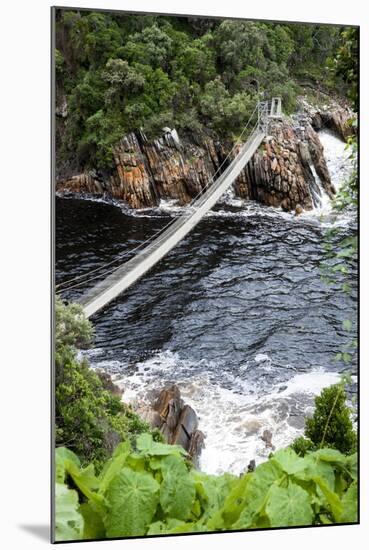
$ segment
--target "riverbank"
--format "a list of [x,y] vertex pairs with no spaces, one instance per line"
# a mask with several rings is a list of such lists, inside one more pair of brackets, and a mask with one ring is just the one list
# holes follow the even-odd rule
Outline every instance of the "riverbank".
[[[96,196],[105,196],[125,202],[130,207],[136,209],[157,207],[162,200],[173,200],[182,206],[188,204],[213,178],[217,178],[237,154],[242,142],[236,143],[221,141],[214,133],[198,132],[180,137],[175,129],[166,128],[163,134],[153,140],[148,139],[142,132],[132,133],[122,137],[114,148],[114,163],[108,175],[92,170],[72,175],[58,175],[56,191],[62,192],[87,193]],[[317,132],[328,130],[342,141],[353,131],[350,124],[353,114],[348,106],[343,106],[334,100],[322,97],[318,92],[315,105],[309,102],[306,95],[298,98],[298,111],[293,116],[269,121],[268,134],[259,149],[234,183],[235,196],[270,206],[279,207],[286,211],[296,210],[310,210],[321,205],[321,187],[331,200],[336,192],[325,160],[324,149]]]

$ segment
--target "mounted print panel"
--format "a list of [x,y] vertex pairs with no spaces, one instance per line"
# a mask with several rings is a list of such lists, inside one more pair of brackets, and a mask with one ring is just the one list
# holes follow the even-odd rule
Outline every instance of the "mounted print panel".
[[302,23],[64,8],[52,8],[54,182],[53,187],[54,282],[53,399],[53,541],[59,542],[255,530],[358,523],[357,283],[358,259],[358,27]]

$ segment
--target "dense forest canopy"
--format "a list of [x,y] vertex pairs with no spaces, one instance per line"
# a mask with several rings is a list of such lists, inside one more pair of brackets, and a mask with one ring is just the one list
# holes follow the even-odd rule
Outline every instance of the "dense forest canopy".
[[174,127],[183,132],[205,129],[216,132],[221,138],[235,138],[250,116],[258,97],[282,96],[285,112],[292,112],[301,85],[324,85],[325,89],[348,95],[355,103],[356,87],[350,72],[357,73],[352,65],[352,51],[357,50],[357,30],[317,24],[284,24],[264,22],[143,15],[135,15],[58,9],[56,19],[56,68],[57,102],[65,98],[68,115],[59,118],[57,136],[58,158],[72,160],[81,167],[108,167],[112,160],[111,146],[129,131],[141,129],[152,138],[165,126]]

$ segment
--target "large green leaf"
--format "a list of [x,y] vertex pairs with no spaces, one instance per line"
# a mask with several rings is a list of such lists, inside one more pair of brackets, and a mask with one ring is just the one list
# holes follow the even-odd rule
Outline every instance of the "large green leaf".
[[169,518],[166,522],[162,521],[158,521],[151,524],[148,530],[147,535],[155,535],[168,534],[169,531],[174,528],[186,525],[187,524],[183,521],[172,518]]
[[236,529],[245,529],[251,527],[254,521],[254,517],[264,506],[268,491],[275,482],[280,482],[286,475],[279,464],[276,461],[270,460],[259,465],[256,469],[250,476],[250,480],[245,489],[242,500],[241,511],[238,521],[232,526]]
[[147,470],[147,460],[148,459],[143,456],[136,453],[128,456],[124,465],[135,471],[142,472],[148,471]]
[[150,535],[176,534],[185,533],[189,533],[204,532],[204,526],[198,523],[192,522],[186,522],[178,520],[173,518],[169,518],[166,522],[160,521],[151,524],[147,534]]
[[105,528],[102,517],[101,510],[93,503],[88,502],[80,505],[80,511],[83,517],[84,521],[83,539],[100,539],[105,538]]
[[358,520],[358,492],[357,483],[354,481],[344,495],[341,501],[342,507],[342,513],[340,516],[338,521],[341,523],[356,523]]
[[339,452],[338,450],[329,448],[324,448],[319,450],[312,453],[312,456],[318,457],[321,461],[332,463],[339,465],[344,465],[346,461],[346,456]]
[[[226,498],[222,510],[214,516],[208,524],[209,529],[226,528],[231,528],[238,519],[244,507],[246,495],[246,490],[248,485],[252,479],[252,474],[247,474],[242,476],[232,489]],[[221,517],[222,522],[218,521]]]
[[324,496],[329,507],[332,513],[333,517],[335,521],[339,521],[339,519],[342,513],[342,505],[340,499],[336,493],[329,488],[327,484],[323,479],[319,477],[315,477],[314,480]]
[[81,469],[78,457],[72,452],[65,448],[58,448],[56,451],[56,476],[58,483],[62,480],[64,481],[67,474],[71,476],[74,482],[83,494],[88,498],[95,501],[97,503],[102,502],[102,498],[95,491],[99,486],[99,482],[95,475],[93,463],[89,465],[85,468]]
[[357,458],[357,453],[355,453],[345,458],[347,459],[346,460],[346,468],[353,480],[357,480],[358,463]]
[[205,526],[199,522],[182,522],[182,524],[173,527],[167,531],[167,534],[173,534],[190,533],[205,532],[206,530]]
[[74,466],[77,472],[80,467],[80,461],[78,457],[73,452],[68,449],[64,447],[58,447],[55,451],[56,482],[63,483],[65,479],[66,474],[71,467]]
[[84,495],[89,499],[97,503],[102,503],[103,499],[101,495],[97,494],[96,490],[97,490],[99,486],[99,482],[95,476],[93,463],[76,473],[72,470],[70,473],[75,483]]
[[273,485],[270,489],[265,511],[270,521],[272,527],[311,525],[313,518],[313,511],[310,502],[309,494],[299,486],[290,482],[286,488]]
[[115,450],[113,455],[111,459],[107,461],[107,462],[99,477],[99,492],[104,493],[112,480],[122,469],[130,452],[130,446],[129,442],[124,442],[119,444]]
[[106,495],[108,506],[108,512],[105,519],[105,523],[108,537],[140,536],[145,535],[155,513],[159,500],[159,490],[160,486],[150,474],[133,471],[127,468],[123,468],[119,474],[113,479],[109,485]]
[[191,514],[191,510],[195,496],[195,487],[194,482],[188,471],[183,459],[175,456],[169,456],[162,460],[162,468],[163,480],[160,492],[160,503],[163,510],[167,516],[181,520],[185,520],[189,518]]
[[136,446],[139,451],[146,456],[163,456],[172,455],[179,456],[187,454],[185,450],[181,447],[176,445],[170,445],[157,442],[153,441],[153,439],[151,435],[147,433],[142,433],[137,439]]
[[305,469],[295,472],[294,477],[299,480],[308,481],[314,481],[314,477],[318,477],[324,480],[330,489],[333,490],[335,485],[335,476],[334,465],[330,462],[324,462],[320,460],[319,456],[314,453],[305,456],[303,460],[304,468]]
[[298,472],[304,469],[306,464],[303,458],[301,458],[296,454],[294,450],[289,447],[275,452],[271,460],[277,463],[281,467],[283,471],[290,475]]
[[55,498],[55,535],[56,541],[78,540],[82,538],[84,523],[83,518],[79,511],[78,495],[76,491],[68,489],[66,486],[60,483],[56,483]]
[[226,498],[232,488],[234,487],[238,480],[236,477],[229,474],[224,474],[221,476],[208,475],[192,469],[191,476],[195,483],[196,492],[201,504],[203,511],[202,520],[206,521],[222,508]]

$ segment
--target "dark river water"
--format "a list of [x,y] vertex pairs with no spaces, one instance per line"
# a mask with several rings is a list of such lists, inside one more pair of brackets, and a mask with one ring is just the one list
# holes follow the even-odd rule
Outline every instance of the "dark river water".
[[[92,317],[96,332],[93,349],[86,351],[92,366],[105,368],[116,375],[124,389],[123,399],[134,403],[145,399],[147,391],[170,382],[178,383],[186,401],[195,408],[206,436],[206,447],[202,454],[201,468],[209,472],[242,471],[252,457],[261,462],[269,453],[260,437],[264,429],[272,430],[274,446],[279,447],[287,444],[303,430],[304,417],[312,410],[313,397],[324,387],[336,381],[346,366],[334,359],[336,353],[351,337],[343,330],[342,321],[356,318],[355,293],[345,294],[339,290],[340,285],[327,285],[320,277],[320,265],[324,258],[324,235],[328,227],[336,226],[339,238],[351,234],[353,223],[350,217],[331,215],[328,210],[298,217],[252,203],[236,200],[229,195],[165,258],[150,272],[102,311]],[[179,210],[165,202],[162,208],[133,213],[117,205],[73,198],[57,198],[56,217],[56,278],[59,283],[100,267],[142,242],[166,224]],[[96,279],[61,294],[68,300],[77,299]]]

